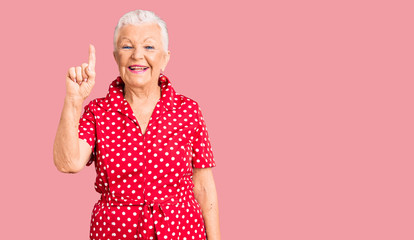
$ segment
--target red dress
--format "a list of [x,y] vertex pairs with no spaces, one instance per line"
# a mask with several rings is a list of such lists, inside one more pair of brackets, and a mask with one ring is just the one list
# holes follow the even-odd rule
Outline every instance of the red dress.
[[183,240],[206,239],[205,226],[200,206],[194,196],[193,189],[194,185],[192,179],[193,168],[203,168],[216,166],[205,122],[199,106],[196,101],[175,92],[170,81],[165,75],[161,74],[159,78],[159,85],[161,89],[161,97],[158,101],[150,119],[146,132],[142,134],[139,124],[129,104],[123,96],[124,81],[119,77],[112,82],[106,97],[94,99],[84,108],[84,112],[80,120],[79,131],[79,138],[85,140],[92,147],[92,156],[87,165],[88,166],[95,162],[96,175],[95,190],[101,194],[101,198],[95,205],[92,212],[90,231],[90,239],[169,239],[179,239]]

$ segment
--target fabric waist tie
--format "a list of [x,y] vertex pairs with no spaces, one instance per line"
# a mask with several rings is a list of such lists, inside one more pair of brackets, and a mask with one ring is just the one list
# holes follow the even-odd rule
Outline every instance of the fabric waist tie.
[[164,208],[167,205],[176,205],[183,204],[182,197],[182,191],[181,194],[172,195],[162,200],[146,200],[148,199],[140,200],[113,200],[119,198],[114,198],[110,195],[105,193],[101,194],[101,198],[100,201],[108,206],[143,206],[142,214],[139,215],[138,221],[138,227],[137,231],[138,239],[143,240],[149,240],[152,235],[152,227],[154,227],[154,232],[158,237],[160,239],[169,239],[171,234],[171,230],[169,223],[169,218],[165,215]]

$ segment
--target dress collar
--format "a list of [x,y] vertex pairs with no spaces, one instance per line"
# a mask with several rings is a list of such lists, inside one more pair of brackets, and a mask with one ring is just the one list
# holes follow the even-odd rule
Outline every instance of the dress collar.
[[[124,89],[125,84],[119,75],[110,85],[108,90],[108,94],[103,102],[99,105],[104,108],[108,111],[117,111],[127,116],[132,117],[133,112],[129,104],[123,95]],[[176,95],[176,93],[172,86],[171,81],[164,74],[160,74],[158,81],[158,84],[161,88],[161,97],[158,103],[167,111],[171,111],[177,109],[179,106],[179,99]]]

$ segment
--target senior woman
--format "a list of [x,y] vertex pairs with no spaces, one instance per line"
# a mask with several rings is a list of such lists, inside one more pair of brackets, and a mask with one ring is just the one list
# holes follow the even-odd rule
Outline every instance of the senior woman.
[[55,139],[53,153],[54,163],[58,170],[65,173],[75,173],[94,163],[97,175],[95,183],[96,192],[101,193],[101,197],[94,207],[91,216],[90,239],[220,239],[217,193],[211,169],[216,166],[205,122],[198,103],[194,100],[178,93],[173,89],[171,80],[162,72],[166,67],[171,54],[168,48],[168,36],[165,22],[151,11],[137,10],[126,13],[119,21],[114,34],[114,57],[119,69],[119,76],[110,84],[107,96],[89,101],[82,114],[82,104],[89,95],[95,83],[95,48],[91,44],[89,48],[89,62],[69,69],[66,78],[66,94],[63,108]]

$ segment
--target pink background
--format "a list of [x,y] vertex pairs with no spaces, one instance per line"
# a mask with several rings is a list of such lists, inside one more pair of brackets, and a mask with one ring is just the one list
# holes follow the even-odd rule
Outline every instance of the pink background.
[[11,1],[1,8],[1,110],[1,198],[0,211],[2,239],[88,239],[90,216],[93,205],[99,198],[93,187],[95,172],[92,166],[75,175],[59,173],[53,165],[52,150],[65,92],[65,75],[68,68],[87,61],[89,43],[95,44],[97,59],[97,83],[88,101],[106,95],[109,84],[118,74],[112,55],[112,40],[114,27],[122,14],[135,9],[152,10],[167,22],[172,56],[165,73],[171,80],[176,91],[197,100],[201,105],[209,131],[217,165],[213,170],[218,192],[222,239],[315,239],[319,240],[364,239],[414,239],[414,161],[413,67],[414,61],[413,7],[412,1],[227,1],[126,1],[105,4],[101,1],[67,1],[64,5],[59,1]]

